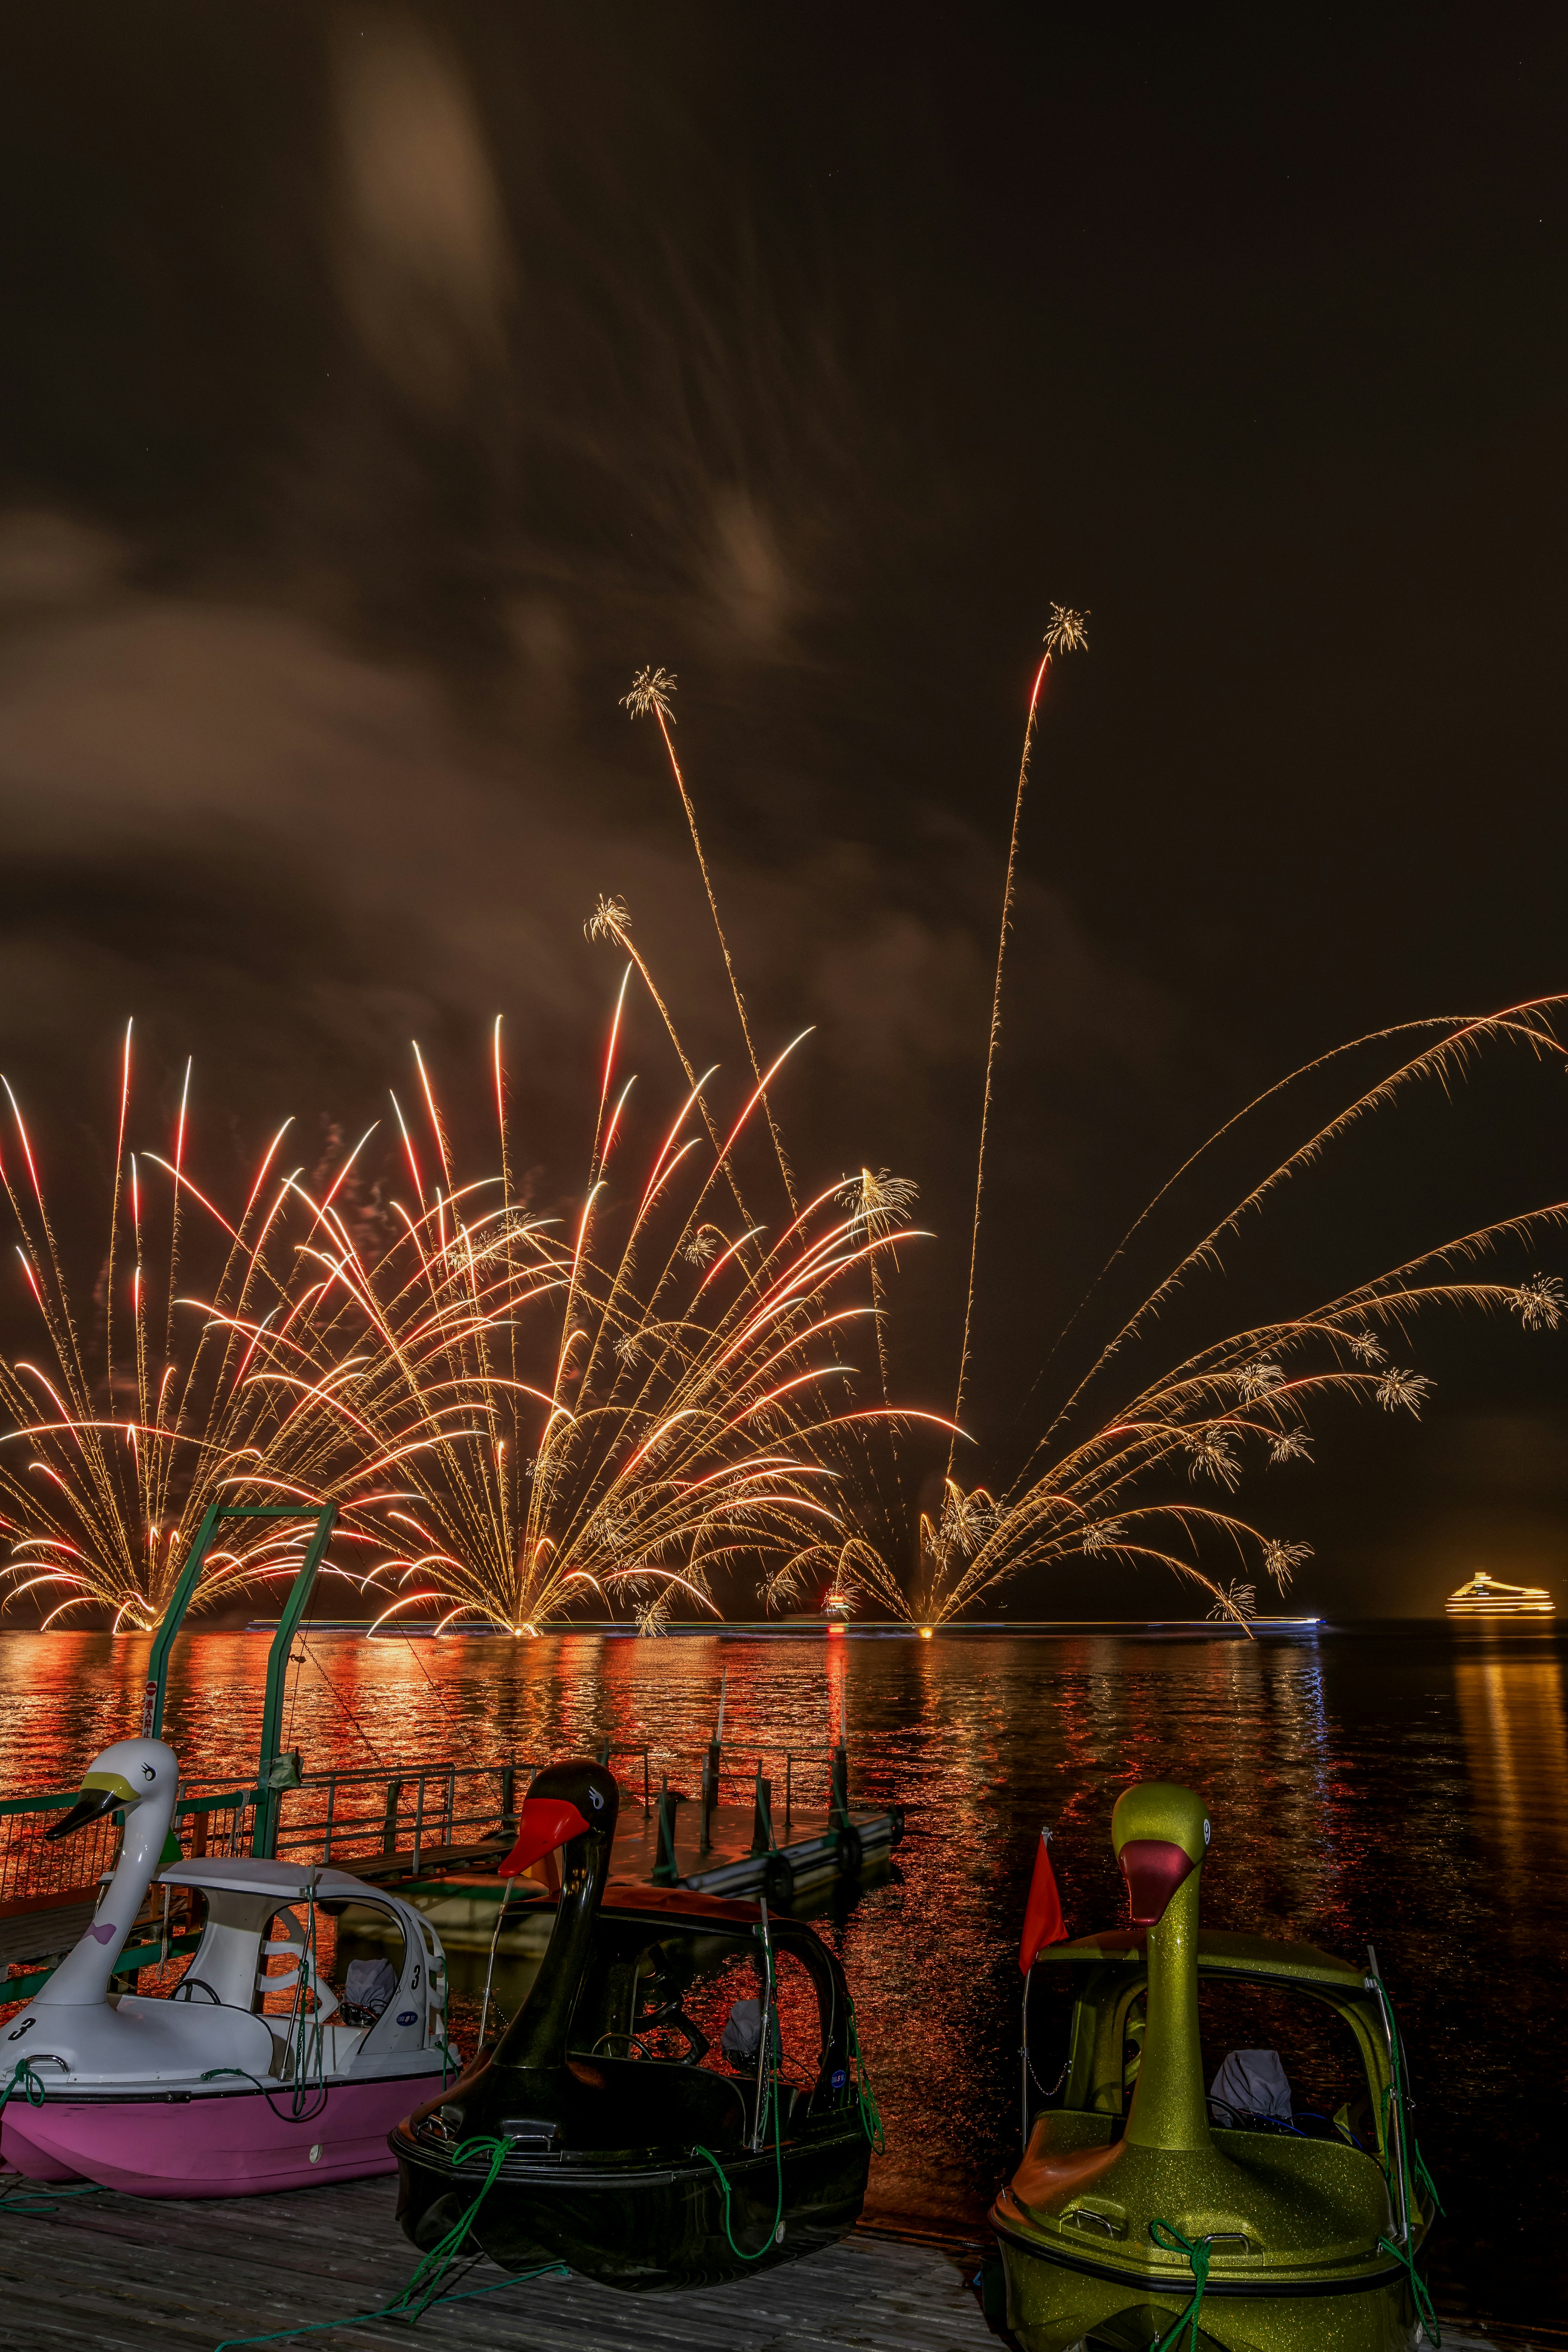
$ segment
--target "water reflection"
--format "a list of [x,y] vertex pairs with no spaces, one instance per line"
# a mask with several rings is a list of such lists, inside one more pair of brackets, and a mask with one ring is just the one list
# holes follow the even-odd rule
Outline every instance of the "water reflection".
[[1507,1914],[1522,1922],[1534,1913],[1538,1893],[1547,1885],[1561,1886],[1568,1874],[1568,1819],[1563,1811],[1563,1790],[1568,1788],[1568,1724],[1565,1720],[1562,1669],[1556,1650],[1500,1634],[1468,1634],[1465,1653],[1455,1660],[1455,1685],[1479,1825],[1498,1854],[1496,1867]]
[[[1558,2142],[1558,1981],[1568,1933],[1568,1773],[1560,1637],[1479,1640],[1441,1623],[1366,1629],[1314,1642],[1120,1640],[1098,1633],[1041,1641],[617,1641],[583,1633],[542,1643],[377,1641],[312,1634],[289,1678],[289,1738],[312,1767],[539,1760],[574,1750],[650,1745],[652,1772],[689,1791],[727,1668],[726,1751],[738,1770],[761,1760],[779,1789],[784,1748],[796,1750],[796,1801],[822,1801],[831,1741],[847,1727],[855,1794],[907,1805],[910,1828],[893,1879],[817,1924],[847,1960],[889,2125],[889,2153],[873,2170],[873,2200],[884,2212],[973,2220],[1011,2158],[1016,2126],[1019,1921],[1039,1827],[1055,1826],[1053,1853],[1069,1926],[1085,1930],[1124,1915],[1108,1832],[1115,1795],[1140,1776],[1176,1777],[1204,1791],[1215,1826],[1204,1903],[1211,1925],[1303,1937],[1352,1959],[1373,1941],[1399,2002],[1416,2067],[1422,2142],[1443,2179],[1452,2218],[1441,2257],[1504,2317],[1539,2318],[1556,2305],[1545,2200]],[[65,1633],[0,1638],[0,1790],[70,1786],[92,1754],[137,1723],[147,1643]],[[168,1729],[189,1771],[245,1776],[255,1766],[266,1641],[209,1633],[182,1643],[172,1670]],[[641,1766],[620,1759],[623,1782],[640,1800]]]

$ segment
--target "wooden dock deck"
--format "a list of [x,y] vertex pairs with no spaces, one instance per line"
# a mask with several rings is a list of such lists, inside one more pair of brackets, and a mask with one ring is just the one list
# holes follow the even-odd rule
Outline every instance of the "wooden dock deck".
[[[393,2300],[417,2260],[394,2222],[395,2181],[384,2179],[247,2199],[205,2201],[142,2200],[110,2192],[55,2198],[40,2188],[0,2200],[0,2352],[214,2352],[221,2343],[342,2319],[293,2340],[311,2352],[369,2352],[411,2340],[406,2323],[353,2318]],[[412,2340],[434,2352],[997,2352],[1014,2340],[984,2321],[973,2285],[979,2244],[916,2242],[865,2228],[828,2252],[704,2292],[632,2296],[572,2278],[539,2278],[429,2309]],[[1479,2332],[1444,2321],[1444,2352],[1557,2352],[1565,2340],[1560,2330]],[[496,2284],[502,2274],[485,2262],[447,2284],[468,2291]]]
[[[394,2223],[395,2181],[385,2179],[247,2199],[189,2202],[141,2200],[110,2192],[58,2200],[51,2210],[26,2212],[0,2201],[0,2346],[4,2352],[211,2352],[222,2342],[369,2311],[395,2297],[418,2260]],[[428,2310],[412,2341],[442,2352],[809,2352],[858,2346],[883,2352],[990,2352],[1003,2341],[986,2325],[971,2285],[975,2256],[859,2231],[842,2246],[752,2278],[696,2293],[633,2296],[574,2278],[542,2278]],[[406,2323],[359,2321],[295,2339],[322,2352],[362,2352],[411,2341]],[[450,2284],[472,2289],[502,2275],[487,2263]],[[48,2190],[28,2190],[26,2203],[45,2204]]]

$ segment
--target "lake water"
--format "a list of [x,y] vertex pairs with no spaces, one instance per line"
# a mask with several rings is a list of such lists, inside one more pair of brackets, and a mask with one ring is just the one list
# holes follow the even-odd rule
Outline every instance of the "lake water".
[[[900,1801],[910,1818],[894,1879],[820,1924],[848,1967],[888,2123],[889,2154],[873,2168],[873,2204],[885,2214],[977,2221],[1016,2150],[1020,1914],[1039,1828],[1048,1822],[1069,1928],[1086,1929],[1125,1917],[1108,1835],[1110,1804],[1131,1780],[1173,1777],[1204,1792],[1215,1826],[1204,1896],[1208,1925],[1303,1937],[1356,1961],[1373,1942],[1412,2048],[1417,2130],[1449,2211],[1437,2273],[1494,2317],[1542,2320],[1559,2309],[1561,1993],[1568,1960],[1568,1762],[1561,1635],[1405,1622],[1282,1639],[1113,1637],[620,1641],[570,1635],[537,1642],[379,1643],[318,1633],[293,1677],[290,1733],[308,1766],[546,1758],[647,1740],[680,1786],[711,1728],[721,1670],[728,1669],[726,1756],[736,1765],[825,1745],[847,1729],[857,1801]],[[71,1785],[97,1748],[137,1726],[147,1643],[97,1635],[15,1633],[0,1639],[0,1789],[12,1792]],[[245,1773],[254,1763],[267,1643],[258,1635],[195,1633],[177,1644],[166,1727],[188,1773]]]

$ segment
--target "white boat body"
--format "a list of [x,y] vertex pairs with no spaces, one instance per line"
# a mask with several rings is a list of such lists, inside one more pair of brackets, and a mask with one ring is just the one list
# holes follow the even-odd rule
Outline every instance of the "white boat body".
[[[106,1752],[94,1768],[100,1785],[128,1783],[120,1765],[155,1766],[157,1791],[129,1809],[120,1860],[82,1939],[0,2038],[4,2074],[27,2063],[0,2117],[0,2156],[32,2178],[85,2177],[145,2195],[223,2195],[394,2168],[384,2135],[457,2069],[445,2038],[446,1963],[438,1937],[412,1904],[336,1868],[258,1859],[197,1859],[154,1870],[172,1816],[177,1766],[162,1743],[130,1741]],[[199,1891],[207,1907],[202,1939],[173,1996],[156,1998],[112,1991],[111,1969],[151,1885]],[[307,1962],[311,1913],[353,1906],[384,1950],[402,1944],[395,1989],[371,2021],[350,2025],[331,1988]],[[264,2015],[263,1996],[292,1991],[290,2013]],[[268,1971],[269,1958],[297,1955],[294,1973]],[[268,1927],[281,1913],[289,1931],[284,1941],[267,1941]]]

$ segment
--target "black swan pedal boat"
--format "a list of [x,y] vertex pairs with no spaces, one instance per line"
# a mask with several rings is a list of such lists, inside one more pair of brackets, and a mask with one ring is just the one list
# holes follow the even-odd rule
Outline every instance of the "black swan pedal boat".
[[699,2287],[817,2251],[848,2233],[861,2210],[877,2123],[858,2058],[851,2001],[841,1964],[805,1925],[768,1916],[767,1906],[674,1888],[606,1886],[619,1795],[612,1774],[594,1762],[574,1760],[539,1774],[521,1811],[519,1839],[502,1871],[511,1875],[560,1849],[561,1889],[551,1937],[529,1995],[492,2050],[389,2136],[400,2173],[398,2220],[414,2244],[429,2252],[472,2206],[471,2238],[497,2265],[518,2272],[555,2262],[609,2285],[634,2291]]

